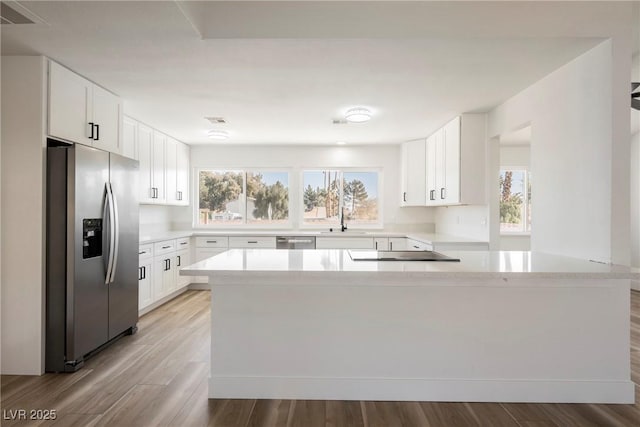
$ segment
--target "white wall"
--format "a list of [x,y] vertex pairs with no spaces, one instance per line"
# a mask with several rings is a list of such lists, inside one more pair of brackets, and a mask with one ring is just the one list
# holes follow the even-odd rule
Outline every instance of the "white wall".
[[1,131],[2,151],[1,165],[2,223],[1,251],[2,267],[2,283],[1,374],[15,374],[38,375],[44,372],[44,310],[45,240],[45,172],[46,150],[45,126],[46,90],[46,64],[43,57],[2,57],[2,127]]
[[191,216],[192,212],[191,207],[177,206],[149,205],[140,205],[140,235],[144,235],[172,230],[189,229],[191,226],[192,221]]
[[[619,138],[629,126],[628,105],[628,71],[630,67],[630,45],[609,39],[562,67],[507,101],[489,113],[488,136],[493,137],[510,131],[523,123],[531,122],[532,128],[531,155],[531,170],[535,185],[535,210],[532,226],[534,230],[531,241],[532,250],[625,264],[629,264],[629,147],[628,138]],[[626,96],[620,94],[623,84],[626,88]],[[620,77],[621,70],[626,70],[624,81]]]
[[[228,145],[206,146],[192,145],[191,150],[191,169],[208,167],[221,168],[281,168],[291,171],[289,187],[291,204],[291,215],[294,220],[298,218],[301,196],[300,172],[306,168],[355,167],[372,168],[381,168],[383,175],[382,189],[383,201],[383,229],[392,231],[415,230],[430,232],[434,230],[434,214],[432,208],[421,207],[415,208],[400,208],[401,193],[400,174],[400,145],[362,146],[235,146]],[[174,219],[178,222],[185,220],[181,217]],[[300,227],[298,223],[293,223],[294,228]]]
[[[631,114],[631,216],[631,265],[640,268],[640,111],[631,109]],[[640,82],[640,51],[633,56],[632,76],[631,81]],[[635,281],[631,283],[634,289],[640,290],[640,281]],[[640,4],[637,8],[638,23],[640,27]]]
[[502,145],[504,146],[500,146],[500,167],[529,167],[530,161],[530,145],[512,146],[506,146]]
[[489,210],[487,205],[470,205],[468,206],[460,206],[440,207],[436,208],[436,232],[438,233],[455,235],[483,241],[489,241]]

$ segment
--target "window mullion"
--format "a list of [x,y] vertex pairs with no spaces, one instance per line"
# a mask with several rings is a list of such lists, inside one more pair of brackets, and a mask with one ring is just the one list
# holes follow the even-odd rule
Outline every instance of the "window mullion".
[[247,192],[247,182],[248,176],[246,171],[243,171],[243,203],[244,207],[243,218],[243,224],[246,225],[247,223],[247,199],[248,201]]

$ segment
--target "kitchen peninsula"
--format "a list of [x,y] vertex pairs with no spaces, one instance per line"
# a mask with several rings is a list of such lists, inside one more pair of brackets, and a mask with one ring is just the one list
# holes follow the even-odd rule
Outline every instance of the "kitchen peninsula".
[[348,250],[301,250],[233,249],[182,269],[181,275],[208,276],[211,288],[212,326],[209,398],[228,398],[459,401],[634,403],[634,386],[630,379],[629,346],[629,280],[640,275],[628,268],[541,253],[472,251],[446,252],[461,262],[434,262],[352,261]]

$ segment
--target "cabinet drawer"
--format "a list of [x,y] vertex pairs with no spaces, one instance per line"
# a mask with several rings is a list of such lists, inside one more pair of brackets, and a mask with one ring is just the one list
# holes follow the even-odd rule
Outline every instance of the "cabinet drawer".
[[209,248],[228,248],[228,237],[224,236],[217,236],[215,237],[196,237],[196,247]]
[[276,248],[276,241],[275,237],[229,237],[229,248]]
[[374,239],[371,237],[364,237],[356,238],[352,237],[348,238],[340,237],[318,237],[316,240],[316,249],[374,249]]
[[177,250],[188,249],[190,246],[190,238],[178,238],[180,239],[176,239],[176,248]]
[[139,259],[145,259],[153,257],[153,244],[146,244],[144,245],[140,245],[139,248]]
[[174,239],[172,240],[167,240],[155,243],[154,246],[154,256],[158,256],[164,254],[175,252],[176,248],[176,240]]

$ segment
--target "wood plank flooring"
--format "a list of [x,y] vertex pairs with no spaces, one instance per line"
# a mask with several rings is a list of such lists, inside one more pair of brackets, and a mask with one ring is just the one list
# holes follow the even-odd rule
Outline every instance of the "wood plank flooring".
[[[209,356],[209,291],[190,291],[142,317],[137,335],[125,337],[87,361],[84,368],[73,374],[47,374],[43,376],[2,376],[1,386],[2,426],[42,425],[47,426],[223,426],[227,427],[268,426],[306,427],[325,426],[383,427],[406,426],[432,427],[501,426],[541,427],[640,426],[640,308],[640,292],[631,292],[631,351],[632,379],[636,384],[636,403],[632,405],[464,403],[408,402],[249,400],[207,400],[207,383]],[[8,410],[56,409],[56,420],[11,421]]]

